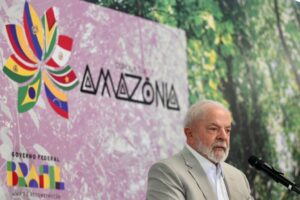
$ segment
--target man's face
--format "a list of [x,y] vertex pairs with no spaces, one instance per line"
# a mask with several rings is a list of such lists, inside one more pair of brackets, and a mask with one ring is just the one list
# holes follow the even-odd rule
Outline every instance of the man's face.
[[229,146],[231,126],[231,116],[228,111],[218,107],[212,105],[208,105],[207,110],[204,116],[200,119],[195,121],[189,130],[191,131],[190,138],[188,138],[188,142],[195,150],[208,159],[214,163],[218,163],[225,160],[227,158],[229,150]]

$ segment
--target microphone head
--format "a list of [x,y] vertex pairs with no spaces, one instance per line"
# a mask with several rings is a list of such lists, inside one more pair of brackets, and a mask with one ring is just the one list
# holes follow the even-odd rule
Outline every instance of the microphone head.
[[250,156],[248,160],[249,164],[258,169],[260,168],[260,159],[259,159],[255,156]]

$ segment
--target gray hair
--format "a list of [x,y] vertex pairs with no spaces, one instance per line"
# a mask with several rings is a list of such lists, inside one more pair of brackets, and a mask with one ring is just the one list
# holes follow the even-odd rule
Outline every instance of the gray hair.
[[229,112],[230,112],[224,105],[216,101],[212,100],[203,100],[201,101],[196,103],[191,106],[185,116],[184,121],[184,128],[190,128],[190,127],[195,120],[200,119],[206,114],[206,110],[204,105],[210,104],[223,109]]

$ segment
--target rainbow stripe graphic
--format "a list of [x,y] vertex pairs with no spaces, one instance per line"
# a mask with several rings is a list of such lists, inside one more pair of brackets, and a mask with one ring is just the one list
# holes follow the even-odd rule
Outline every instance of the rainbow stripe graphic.
[[[23,19],[23,26],[18,24],[6,24],[7,39],[13,53],[6,61],[3,67],[3,72],[12,80],[23,85],[18,88],[18,111],[22,113],[27,111],[34,107],[38,100],[40,93],[41,84],[44,83],[46,96],[51,107],[57,114],[65,118],[69,118],[67,96],[63,91],[71,90],[78,85],[79,81],[73,69],[67,64],[70,58],[73,44],[73,39],[68,36],[58,34],[58,9],[52,7],[48,9],[40,19],[34,8],[26,1],[24,6]],[[44,69],[41,68],[42,63],[45,63]]]

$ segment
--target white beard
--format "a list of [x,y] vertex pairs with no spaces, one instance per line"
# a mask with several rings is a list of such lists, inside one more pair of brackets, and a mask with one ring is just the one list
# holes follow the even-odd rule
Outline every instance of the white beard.
[[[202,154],[208,157],[207,158],[215,163],[218,163],[223,162],[227,159],[229,152],[230,147],[226,145],[225,142],[219,142],[221,141],[216,142],[211,146],[213,147],[208,147],[204,145],[200,140],[196,150],[201,154]],[[216,152],[212,149],[217,146],[221,146],[225,148],[225,151],[221,153],[220,152]]]

